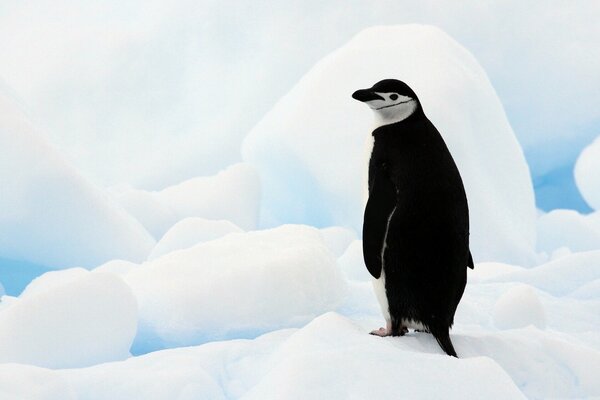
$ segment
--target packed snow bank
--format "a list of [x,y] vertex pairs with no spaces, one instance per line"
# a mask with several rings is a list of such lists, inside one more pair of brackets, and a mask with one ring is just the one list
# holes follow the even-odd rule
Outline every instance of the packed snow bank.
[[596,140],[582,151],[575,165],[574,175],[577,186],[585,201],[595,210],[600,210],[600,180],[599,176],[600,168],[600,135]]
[[333,253],[336,257],[340,257],[346,250],[349,246],[356,238],[356,234],[353,230],[345,228],[339,227],[333,227],[324,228],[320,230],[322,236],[327,246]]
[[77,400],[75,392],[70,386],[66,379],[62,376],[58,372],[42,368],[26,365],[5,363],[7,364],[0,364],[0,398],[10,400],[14,399],[41,400]]
[[136,331],[137,304],[130,289],[120,278],[112,274],[89,272],[83,269],[71,269],[47,273],[36,279],[28,286],[18,299],[14,299],[7,305],[0,308],[0,363],[15,362],[55,368],[80,367],[108,361],[123,359],[129,356],[129,350]]
[[521,285],[511,289],[500,298],[495,304],[493,316],[495,324],[499,329],[509,329],[522,328],[533,325],[541,329],[546,328],[546,318],[543,306],[534,289],[526,285]]
[[579,252],[600,249],[600,211],[587,215],[583,215],[573,210],[554,210],[539,217],[537,223],[538,238],[537,243],[537,249],[550,255],[565,247],[574,252]]
[[[583,286],[595,281],[600,280],[600,250],[577,253],[565,256],[532,269],[524,269],[517,271],[506,273],[490,279],[486,282],[519,282],[528,284],[545,291],[555,296],[563,296],[568,294]],[[600,291],[596,294],[600,297]]]
[[242,150],[244,160],[256,166],[260,173],[263,186],[262,224],[273,225],[283,222],[306,223],[317,226],[339,225],[353,227],[358,231],[361,223],[365,174],[364,145],[371,131],[372,111],[350,97],[355,89],[367,87],[384,78],[398,78],[408,83],[418,94],[426,113],[444,137],[461,171],[467,191],[472,221],[471,238],[475,260],[493,260],[524,264],[530,264],[534,258],[535,232],[535,210],[533,190],[526,162],[499,100],[484,71],[470,53],[440,30],[431,26],[407,25],[403,26],[373,28],[363,31],[347,44],[315,65],[302,79],[245,138]]
[[260,182],[256,169],[249,164],[239,163],[233,165],[213,176],[205,177],[197,177],[159,191],[151,192],[124,186],[114,187],[112,191],[115,198],[151,232],[159,240],[169,228],[179,221],[187,217],[201,217],[214,220],[229,220],[243,229],[248,230],[255,229],[258,222],[260,195]]
[[232,222],[224,220],[209,220],[197,217],[195,218],[187,218],[180,221],[167,231],[155,247],[147,259],[152,260],[176,250],[188,248],[200,243],[216,239],[231,233],[243,231]]
[[137,297],[140,307],[140,330],[134,349],[136,353],[166,346],[196,344],[204,341],[230,337],[253,337],[270,330],[304,324],[322,312],[335,309],[342,299],[345,287],[333,256],[324,243],[319,230],[304,226],[284,226],[271,230],[232,234],[186,249],[170,253],[131,271],[125,278]]
[[61,157],[35,130],[23,112],[0,90],[0,185],[2,192],[0,199],[0,257],[15,260],[23,260],[49,267],[93,266],[113,258],[120,258],[138,261],[145,260],[155,242],[141,225],[108,197],[105,193],[84,179],[70,166]]
[[290,329],[273,332],[252,340],[238,340],[206,344],[201,346],[167,350],[125,360],[86,368],[57,371],[58,375],[67,381],[78,398],[104,399],[139,398],[160,400],[177,398],[244,399],[272,399],[355,398],[359,399],[407,397],[416,398],[468,399],[473,398],[499,399],[544,398],[587,398],[600,395],[600,384],[595,376],[600,364],[600,353],[588,347],[576,345],[554,338],[547,332],[531,328],[486,334],[452,334],[460,359],[444,356],[432,336],[424,333],[411,333],[403,337],[378,338],[368,335],[363,327],[337,314],[329,313],[317,318],[301,329]]

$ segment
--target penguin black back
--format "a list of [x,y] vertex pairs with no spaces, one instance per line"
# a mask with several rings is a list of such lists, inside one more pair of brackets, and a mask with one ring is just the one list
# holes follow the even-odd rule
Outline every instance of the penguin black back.
[[448,333],[466,284],[466,268],[473,265],[469,249],[469,219],[466,195],[458,169],[441,135],[425,115],[416,94],[405,83],[394,80],[384,80],[370,88],[355,92],[353,97],[368,104],[376,113],[378,127],[372,132],[374,143],[369,162],[369,199],[366,207],[363,228],[363,250],[366,266],[375,279],[383,282],[387,303],[382,305],[389,329],[382,328],[374,334],[389,335],[402,335],[411,326],[432,332],[446,354],[456,356]]

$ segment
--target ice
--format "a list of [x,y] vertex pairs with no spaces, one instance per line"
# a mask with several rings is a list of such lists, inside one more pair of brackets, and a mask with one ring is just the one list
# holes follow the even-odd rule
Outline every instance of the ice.
[[147,259],[152,260],[175,250],[188,248],[200,243],[212,240],[217,239],[230,233],[238,232],[242,232],[241,228],[229,221],[223,220],[209,220],[204,218],[197,217],[193,218],[187,218],[180,221],[167,231],[155,247]]
[[563,248],[567,248],[571,252],[579,252],[600,249],[600,211],[587,215],[583,215],[574,210],[554,210],[539,217],[537,224],[538,237],[537,246],[538,250],[545,252],[550,255],[555,254],[554,258],[565,252]]
[[574,171],[576,184],[586,202],[595,210],[600,210],[600,180],[598,175],[600,170],[600,136],[583,150],[576,162]]
[[345,274],[348,279],[359,281],[368,281],[372,278],[364,264],[362,242],[361,240],[355,240],[350,244],[345,252],[338,260],[341,269]]
[[39,400],[77,400],[75,392],[69,384],[66,378],[58,372],[42,368],[27,365],[6,363],[0,365],[0,398],[8,400],[16,399]]
[[129,357],[129,349],[135,335],[137,306],[131,290],[122,280],[113,274],[92,272],[80,268],[46,273],[32,282],[19,297],[0,309],[0,363],[22,363],[53,368],[82,367],[103,362],[123,359]]
[[124,277],[137,297],[140,308],[140,326],[134,349],[136,353],[166,346],[195,344],[210,340],[237,337],[253,337],[270,330],[301,325],[323,312],[335,309],[342,300],[345,285],[334,258],[324,242],[318,229],[303,226],[284,226],[271,230],[230,234],[224,237],[171,253],[144,264]]
[[30,123],[24,113],[4,91],[0,88],[0,185],[2,192],[0,199],[0,258],[27,262],[41,266],[62,268],[76,266],[90,267],[113,258],[120,258],[138,261],[145,259],[154,245],[154,240],[139,223],[119,206],[103,191],[86,180],[65,161],[45,140]]
[[284,96],[249,134],[243,144],[242,153],[244,160],[256,166],[261,176],[263,191],[261,216],[263,225],[276,225],[283,222],[302,223],[318,226],[337,225],[351,227],[358,232],[362,221],[362,191],[365,184],[364,144],[369,135],[372,116],[369,110],[350,97],[355,89],[367,87],[384,78],[397,78],[406,81],[418,94],[427,115],[438,128],[446,141],[460,169],[466,187],[472,219],[471,238],[475,261],[499,261],[529,265],[534,262],[535,224],[535,209],[533,191],[528,168],[521,149],[507,120],[501,104],[484,71],[470,53],[440,30],[429,26],[407,25],[403,26],[370,28],[360,33],[348,43],[316,64],[288,94]]
[[340,257],[346,250],[349,246],[356,238],[356,234],[353,230],[345,228],[339,227],[330,227],[321,229],[321,234],[326,244],[336,257]]
[[215,220],[228,220],[246,230],[255,229],[258,223],[259,203],[261,194],[259,178],[255,169],[250,164],[237,163],[212,176],[193,178],[159,191],[151,192],[120,185],[111,189],[116,199],[152,233],[156,239],[160,239],[176,222],[188,217],[199,217]]
[[493,316],[495,325],[501,329],[512,329],[521,328],[533,325],[541,329],[546,328],[546,319],[544,309],[535,291],[532,287],[525,285],[512,288],[495,303]]
[[[588,347],[572,344],[532,327],[490,334],[471,333],[453,334],[453,340],[462,359],[455,359],[442,354],[431,335],[413,332],[402,338],[379,338],[368,335],[360,325],[338,314],[327,312],[302,328],[282,330],[266,334],[254,340],[236,340],[206,344],[201,346],[167,350],[125,360],[85,368],[46,372],[47,379],[66,381],[78,398],[98,399],[131,399],[140,398],[154,400],[180,398],[240,399],[381,398],[396,398],[400,392],[405,398],[434,398],[457,399],[473,398],[500,399],[539,398],[588,398],[600,395],[596,372],[600,366],[600,353]],[[20,367],[19,375],[23,376],[30,368]]]
[[[83,368],[51,370],[11,364],[0,364],[0,393],[17,393],[15,397],[36,398],[137,399],[217,399],[394,398],[399,393],[408,398],[591,398],[600,396],[600,385],[596,373],[600,367],[600,295],[598,289],[600,252],[576,253],[531,269],[498,263],[479,263],[469,274],[469,282],[451,334],[460,359],[445,356],[431,334],[412,332],[403,337],[377,338],[367,333],[382,320],[368,280],[349,279],[349,292],[327,293],[340,284],[331,252],[327,249],[319,229],[299,226],[285,226],[271,230],[233,234],[178,251],[135,267],[116,260],[98,269],[122,271],[141,303],[141,330],[145,329],[144,318],[153,317],[154,327],[172,346],[204,341],[206,335],[247,324],[254,330],[248,336],[288,326],[302,327],[276,330],[252,339],[229,340],[161,351]],[[19,299],[3,297],[0,318],[28,297],[57,294],[61,284],[83,288],[77,280],[97,274],[118,279],[112,273],[75,269],[46,274],[31,284]],[[356,240],[340,258],[340,269],[360,260],[360,241]],[[176,342],[198,323],[204,323],[193,340]],[[110,297],[82,291],[78,297],[93,296],[100,305]],[[62,320],[62,325],[70,327],[83,316]],[[224,338],[242,337],[242,331],[224,333]],[[307,317],[288,323],[293,312]],[[330,301],[326,308],[316,305],[329,295]],[[212,260],[213,269],[207,270],[205,260]],[[321,313],[336,306],[339,311]],[[202,294],[210,286],[215,291]],[[38,332],[39,341],[47,336]],[[305,298],[298,299],[300,288]],[[243,273],[246,266],[253,274]],[[10,378],[2,379],[5,370]]]
[[585,252],[572,254],[539,266],[535,268],[506,273],[490,279],[489,282],[522,282],[536,287],[556,296],[563,296],[568,294],[586,284],[595,280],[600,279],[600,250]]

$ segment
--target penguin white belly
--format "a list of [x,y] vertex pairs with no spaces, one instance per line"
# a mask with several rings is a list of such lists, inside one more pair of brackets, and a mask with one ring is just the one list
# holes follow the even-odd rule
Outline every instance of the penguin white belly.
[[387,323],[391,322],[391,320],[388,301],[385,286],[385,272],[382,270],[381,274],[379,279],[373,279],[372,284],[373,282],[373,288],[377,299],[380,305],[381,311]]
[[374,139],[373,135],[369,135],[369,136],[365,142],[364,161],[365,167],[363,170],[363,180],[364,184],[363,189],[363,206],[365,206],[368,200],[369,194],[369,168],[370,160],[372,153],[374,145]]
[[383,315],[387,322],[391,321],[389,309],[389,305],[386,291],[385,282],[385,252],[387,248],[387,242],[388,234],[390,223],[393,217],[396,210],[395,206],[388,218],[381,251],[382,268],[380,278],[373,281],[374,290],[382,311]]

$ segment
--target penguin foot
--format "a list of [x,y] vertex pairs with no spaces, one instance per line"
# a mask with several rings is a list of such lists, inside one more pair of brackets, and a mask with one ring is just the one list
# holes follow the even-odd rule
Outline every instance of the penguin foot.
[[370,334],[373,335],[381,337],[384,337],[391,336],[391,330],[387,329],[383,327],[380,327],[379,329],[371,331]]
[[398,333],[397,334],[393,334],[393,336],[403,336],[407,334],[408,332],[408,328],[404,326],[402,326],[398,329]]

